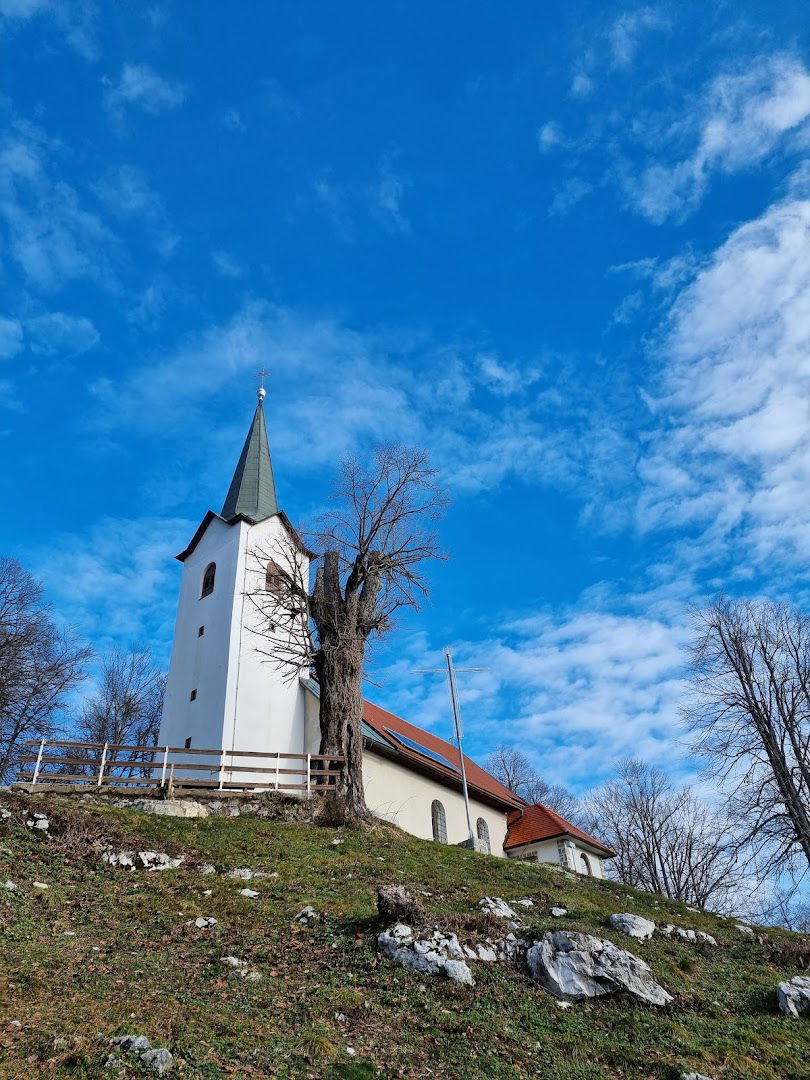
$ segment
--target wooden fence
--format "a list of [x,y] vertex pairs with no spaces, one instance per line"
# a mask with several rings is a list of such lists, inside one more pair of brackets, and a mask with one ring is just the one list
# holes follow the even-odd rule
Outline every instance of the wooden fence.
[[[33,750],[20,758],[25,767],[17,778],[24,783],[79,784],[98,787],[128,785],[161,787],[170,791],[179,788],[211,788],[219,790],[244,790],[265,789],[311,793],[333,784],[342,773],[344,759],[339,756],[197,748],[141,746],[43,740],[24,743]],[[215,758],[215,763],[169,759],[176,756]],[[190,772],[212,774],[210,778],[184,775]],[[235,780],[225,778],[234,774],[251,776]],[[258,759],[270,764],[250,764]]]

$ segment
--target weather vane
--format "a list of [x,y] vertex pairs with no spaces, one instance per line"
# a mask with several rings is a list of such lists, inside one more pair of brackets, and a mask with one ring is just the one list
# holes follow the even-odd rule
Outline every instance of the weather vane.
[[270,374],[266,369],[262,369],[256,373],[259,380],[258,396],[260,400],[263,400],[266,395],[266,391],[264,385],[264,379]]

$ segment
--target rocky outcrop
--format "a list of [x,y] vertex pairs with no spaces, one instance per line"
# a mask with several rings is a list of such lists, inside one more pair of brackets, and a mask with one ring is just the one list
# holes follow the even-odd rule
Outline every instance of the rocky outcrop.
[[172,857],[165,853],[152,851],[124,851],[116,852],[110,850],[103,852],[102,859],[111,866],[129,870],[144,869],[150,871],[160,871],[175,868],[181,865],[184,860],[183,856]]
[[658,933],[662,936],[666,938],[678,937],[693,944],[702,943],[709,945],[716,946],[718,942],[712,935],[700,930],[696,931],[691,929],[669,924],[662,924],[658,926]]
[[441,975],[461,984],[474,985],[474,981],[463,951],[455,934],[445,934],[435,929],[428,938],[417,940],[410,926],[398,922],[394,927],[379,934],[377,940],[381,952],[405,968],[431,975]]
[[517,914],[511,906],[503,899],[499,897],[484,897],[479,902],[479,906],[482,911],[498,918],[517,920],[518,918]]
[[673,999],[653,978],[648,965],[638,957],[608,941],[586,934],[556,931],[544,933],[543,938],[529,946],[526,953],[526,962],[530,976],[559,998],[570,1000],[581,1000],[626,990],[640,999],[656,1005],[666,1005]]
[[611,915],[609,919],[611,926],[625,934],[642,941],[649,939],[654,934],[656,927],[655,922],[630,913],[617,913]]
[[777,987],[777,998],[780,1011],[791,1017],[796,1018],[810,1014],[810,977],[802,976],[797,976],[788,981],[780,982]]

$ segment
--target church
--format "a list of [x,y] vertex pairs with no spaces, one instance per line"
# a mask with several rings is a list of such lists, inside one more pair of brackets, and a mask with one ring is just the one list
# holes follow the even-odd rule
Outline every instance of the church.
[[[258,403],[221,512],[208,511],[178,559],[183,566],[174,638],[158,745],[186,750],[172,752],[172,765],[201,774],[218,771],[220,787],[257,789],[289,786],[279,779],[301,770],[279,767],[294,760],[305,761],[308,787],[311,756],[319,755],[319,687],[305,668],[294,678],[258,651],[260,611],[249,599],[260,589],[270,589],[294,543],[306,578],[313,553],[305,549],[278,503],[264,412],[264,388],[258,390]],[[492,855],[552,863],[571,871],[602,877],[604,863],[614,852],[545,806],[527,803],[465,755],[462,763],[457,746],[370,702],[363,703],[363,775],[366,803],[374,814],[416,836],[442,843],[467,845]]]

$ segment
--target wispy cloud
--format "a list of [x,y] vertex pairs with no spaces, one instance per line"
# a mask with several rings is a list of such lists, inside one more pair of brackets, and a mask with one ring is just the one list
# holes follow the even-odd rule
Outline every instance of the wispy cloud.
[[[611,491],[626,481],[633,459],[616,418],[623,408],[620,378],[615,379],[611,393],[592,387],[568,365],[545,359],[507,360],[472,343],[445,348],[405,331],[357,331],[331,318],[315,318],[257,301],[245,305],[232,319],[190,337],[171,353],[145,360],[125,381],[97,381],[92,390],[100,407],[94,425],[110,431],[138,430],[155,438],[173,431],[180,401],[186,424],[204,423],[213,403],[242,402],[247,377],[272,358],[269,398],[276,451],[296,468],[333,467],[337,456],[366,448],[374,442],[396,440],[428,447],[456,491],[483,491],[514,476],[570,488],[584,504],[602,486]],[[228,461],[240,432],[218,429]],[[565,424],[560,423],[561,405],[565,404]],[[233,408],[241,426],[242,411]]]
[[153,244],[163,257],[169,257],[174,251],[179,241],[179,237],[170,224],[162,199],[152,187],[143,171],[131,165],[121,165],[107,171],[94,187],[95,193],[107,210],[120,219],[138,219],[145,225]]
[[0,223],[6,232],[6,248],[29,284],[45,291],[57,290],[70,280],[86,278],[104,281],[107,287],[114,286],[116,278],[112,265],[118,253],[118,241],[101,217],[90,208],[77,190],[60,178],[57,159],[64,150],[32,125],[12,121],[0,145]]
[[647,165],[638,179],[629,179],[626,185],[632,204],[645,216],[657,223],[672,217],[681,217],[695,208],[703,198],[713,173],[728,173],[749,169],[777,150],[787,136],[807,128],[810,111],[810,74],[802,62],[791,56],[777,55],[760,59],[742,72],[718,75],[696,101],[689,104],[689,114],[670,127],[670,135],[680,144],[692,144],[687,153],[675,161],[657,161]]
[[698,529],[697,559],[729,559],[745,567],[767,567],[775,575],[780,565],[804,566],[810,556],[810,509],[806,497],[810,476],[810,237],[810,201],[790,196],[740,228],[709,258],[675,300],[663,346],[664,366],[660,386],[651,399],[657,426],[639,468],[645,487],[638,512],[643,528]]
[[623,68],[630,66],[634,61],[645,35],[656,30],[665,30],[670,26],[669,20],[660,9],[647,6],[633,11],[623,13],[612,23],[607,32],[607,40],[611,61],[614,67]]
[[104,97],[107,108],[118,121],[122,120],[125,110],[129,107],[136,108],[152,116],[156,116],[165,111],[177,108],[185,101],[188,95],[188,87],[182,83],[164,78],[146,64],[125,64],[118,80],[114,81],[106,77],[102,81],[105,87]]
[[[29,548],[25,554],[27,563],[42,580],[62,617],[102,649],[116,643],[127,645],[140,641],[149,641],[159,656],[168,659],[179,584],[179,565],[173,562],[171,554],[182,549],[198,522],[176,518],[141,517],[137,519],[103,518],[77,533],[60,533],[49,538],[47,548]],[[58,568],[66,565],[71,567],[69,575]],[[59,551],[59,559],[54,559],[54,550]]]
[[96,37],[97,4],[91,0],[20,0],[0,0],[0,22],[5,21],[7,25],[19,24],[37,18],[50,21],[59,34],[67,44],[88,61],[98,60],[98,49]]
[[51,357],[58,356],[69,358],[83,353],[94,347],[100,341],[100,335],[90,319],[61,312],[54,312],[27,320],[24,324],[26,343],[33,354]]
[[211,260],[214,267],[218,273],[224,277],[234,279],[238,279],[244,276],[245,270],[239,261],[231,254],[222,250],[218,250],[211,253]]
[[17,320],[4,317],[0,317],[0,360],[8,360],[17,355],[23,349],[23,333],[21,323]]

